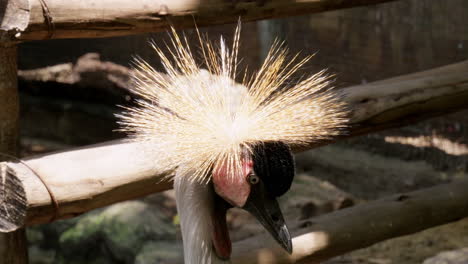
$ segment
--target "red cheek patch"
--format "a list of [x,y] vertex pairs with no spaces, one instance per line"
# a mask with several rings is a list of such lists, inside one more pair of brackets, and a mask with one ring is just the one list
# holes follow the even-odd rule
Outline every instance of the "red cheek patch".
[[240,173],[228,168],[228,166],[224,164],[216,167],[213,173],[213,183],[215,191],[221,197],[232,205],[236,207],[243,207],[245,204],[250,193],[250,185],[248,182],[247,177],[251,172],[253,168],[253,162],[250,159],[242,161],[242,169]]

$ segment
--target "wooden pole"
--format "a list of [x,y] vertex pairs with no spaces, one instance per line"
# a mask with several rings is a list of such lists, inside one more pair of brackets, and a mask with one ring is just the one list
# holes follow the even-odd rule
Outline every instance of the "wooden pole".
[[252,1],[238,0],[234,1],[218,0],[82,0],[78,1],[62,0],[30,0],[30,18],[28,28],[16,40],[38,40],[56,38],[89,38],[119,36],[167,30],[168,26],[172,24],[178,28],[194,28],[194,20],[200,26],[234,23],[240,18],[244,22],[265,19],[307,14],[339,9],[390,2],[395,0],[348,0],[344,1],[330,0],[304,0],[300,1],[280,0],[258,0]]
[[[468,107],[468,61],[462,62],[420,72],[409,74],[362,85],[351,86],[343,89],[344,99],[351,109],[349,133],[341,136],[341,138],[346,138],[358,136],[391,128],[405,126],[429,118],[451,113]],[[332,143],[325,141],[294,149],[298,151],[305,150]],[[339,140],[339,137],[332,140]]]
[[[0,43],[0,153],[4,153],[16,156],[18,152],[17,146],[18,139],[19,105],[17,81],[17,49],[15,44],[10,44]],[[0,264],[24,264],[28,262],[27,247],[27,242],[24,227],[13,232],[7,233],[0,233]],[[7,181],[0,182],[0,200],[4,200],[8,195],[6,185]]]
[[[0,153],[17,156],[18,152],[19,128],[19,103],[17,81],[17,50],[16,43],[9,41],[19,36],[19,33],[23,31],[27,27],[29,18],[29,5],[28,0],[7,0],[1,2],[0,7]],[[13,232],[7,233],[0,233],[0,264],[28,264],[27,241],[24,227]],[[0,181],[0,204],[4,204],[6,198],[12,196],[6,192],[6,185],[12,181],[1,177],[3,181]],[[13,192],[22,194],[24,189],[20,188]],[[4,159],[4,156],[0,156],[0,160]],[[4,172],[0,168],[0,175]],[[3,208],[7,208],[6,204]],[[4,212],[0,210],[0,214]]]

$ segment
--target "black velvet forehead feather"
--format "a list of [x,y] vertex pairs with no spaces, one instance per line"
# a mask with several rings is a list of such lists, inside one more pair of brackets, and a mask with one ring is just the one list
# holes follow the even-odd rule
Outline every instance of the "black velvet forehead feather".
[[294,159],[289,146],[281,142],[264,142],[253,147],[253,157],[254,171],[262,180],[268,193],[275,197],[279,197],[285,193],[290,189],[295,173]]

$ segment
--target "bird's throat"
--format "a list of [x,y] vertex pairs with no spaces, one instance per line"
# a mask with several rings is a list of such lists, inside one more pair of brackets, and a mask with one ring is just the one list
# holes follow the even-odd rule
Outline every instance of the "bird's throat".
[[220,259],[225,260],[229,259],[232,251],[232,247],[227,226],[226,218],[226,214],[228,209],[227,203],[222,200],[219,196],[215,195],[214,204],[214,208],[212,216],[212,223],[213,227],[212,238],[213,247],[217,255]]

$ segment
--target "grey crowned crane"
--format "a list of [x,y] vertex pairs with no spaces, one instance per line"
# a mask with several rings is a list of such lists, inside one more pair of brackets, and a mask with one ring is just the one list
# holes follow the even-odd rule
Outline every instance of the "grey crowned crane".
[[158,47],[153,45],[167,73],[161,74],[140,58],[136,63],[133,92],[140,96],[136,107],[128,107],[120,117],[122,128],[136,141],[144,142],[148,149],[163,150],[168,169],[175,167],[174,186],[183,239],[185,264],[228,263],[231,253],[231,245],[226,220],[226,211],[232,207],[239,207],[251,213],[284,249],[291,253],[293,249],[290,235],[276,198],[289,191],[294,175],[294,164],[290,146],[298,146],[339,135],[347,123],[345,105],[329,87],[329,78],[323,71],[303,78],[295,84],[288,83],[290,78],[310,57],[300,59],[296,56],[289,58],[285,49],[278,43],[274,44],[260,69],[250,77],[244,73],[241,83],[235,82],[240,29],[240,23],[236,30],[232,47],[228,47],[222,37],[217,48],[199,35],[202,64],[197,63],[185,37],[181,37],[172,28],[172,37],[166,53]]

